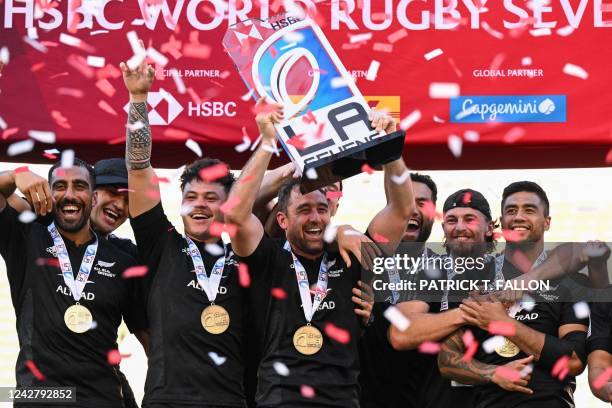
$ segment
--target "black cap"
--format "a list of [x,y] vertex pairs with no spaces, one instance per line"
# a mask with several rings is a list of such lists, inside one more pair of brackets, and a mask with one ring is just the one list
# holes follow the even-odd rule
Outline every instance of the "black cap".
[[128,175],[125,160],[121,158],[114,158],[108,159],[97,161],[94,166],[95,176],[95,182],[96,186],[106,186],[110,185],[117,186],[123,186],[127,187],[128,183]]
[[462,189],[450,195],[444,203],[443,210],[444,213],[456,207],[464,207],[476,209],[482,213],[488,220],[492,219],[490,207],[488,202],[484,196],[480,192],[470,189]]

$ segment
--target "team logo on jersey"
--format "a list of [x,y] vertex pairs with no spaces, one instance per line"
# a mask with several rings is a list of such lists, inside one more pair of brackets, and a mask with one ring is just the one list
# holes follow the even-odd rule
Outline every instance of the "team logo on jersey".
[[100,260],[99,259],[97,264],[101,267],[106,268],[112,268],[114,266],[116,262],[107,262]]
[[115,262],[107,262],[99,260],[98,259],[97,265],[93,266],[93,270],[97,272],[98,275],[106,276],[107,277],[113,278],[117,275],[109,270],[117,263]]

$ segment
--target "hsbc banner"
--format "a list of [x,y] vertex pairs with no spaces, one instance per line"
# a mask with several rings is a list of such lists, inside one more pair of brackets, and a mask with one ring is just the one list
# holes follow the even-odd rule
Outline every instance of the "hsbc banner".
[[[163,154],[155,155],[155,166],[175,167],[195,159],[200,150],[188,148],[198,143],[202,154],[220,156],[236,169],[244,164],[257,138],[253,107],[254,96],[262,93],[252,84],[246,84],[222,45],[226,31],[242,21],[264,21],[277,14],[304,15],[321,30],[301,28],[309,48],[325,37],[330,45],[309,49],[315,60],[286,48],[292,41],[280,37],[271,52],[263,52],[259,65],[272,69],[279,58],[305,73],[301,79],[290,78],[275,90],[299,113],[301,99],[312,104],[306,112],[354,98],[360,108],[387,110],[407,133],[404,154],[410,167],[435,169],[579,166],[605,166],[612,163],[611,97],[604,90],[612,88],[609,64],[612,59],[612,37],[612,0],[493,1],[489,0],[332,0],[328,2],[245,0],[68,0],[3,0],[0,4],[0,160],[50,163],[61,149],[70,148],[89,160],[123,155],[127,97],[118,65],[134,56],[133,39],[144,40],[147,60],[156,68],[156,79],[148,101],[155,145]],[[298,152],[293,145],[285,146],[306,164],[327,152],[321,143],[332,138],[339,147],[339,132],[306,142],[306,150]],[[314,125],[301,119],[282,128],[286,140],[307,132],[305,127]],[[240,31],[245,37],[235,40],[245,54],[254,57],[256,33]],[[297,22],[279,21],[278,32],[305,23],[306,19]],[[261,82],[261,87],[273,97],[274,83]],[[311,97],[308,93],[317,82],[319,92]],[[308,157],[307,149],[316,145],[317,153]],[[345,74],[354,80],[342,82]]]

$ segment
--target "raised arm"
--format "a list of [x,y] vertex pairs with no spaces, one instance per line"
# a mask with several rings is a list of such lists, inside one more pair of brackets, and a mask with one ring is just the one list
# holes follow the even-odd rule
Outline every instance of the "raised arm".
[[[368,227],[368,231],[371,237],[378,234],[384,237],[391,242],[399,242],[405,230],[415,208],[414,196],[412,188],[412,183],[406,165],[401,157],[383,166],[384,170],[384,182],[385,192],[387,199],[387,205],[373,218]],[[390,116],[386,115],[374,114],[372,122],[372,126],[379,130],[384,129],[386,133],[391,133],[396,131],[396,125],[394,120]]]
[[293,176],[295,172],[295,167],[293,163],[289,163],[272,170],[265,174],[259,191],[253,206],[253,212],[264,225],[271,212],[272,206],[268,204],[276,197],[280,188],[284,181]]
[[50,188],[47,180],[25,169],[18,171],[6,171],[0,173],[0,212],[6,207],[7,203],[11,203],[15,198],[13,196],[16,189],[22,192],[34,206],[36,213],[43,216],[51,212],[53,203]]
[[124,82],[130,95],[130,101],[126,134],[126,164],[128,169],[129,197],[129,211],[131,216],[135,217],[155,207],[160,201],[159,187],[155,173],[150,163],[152,146],[152,139],[147,110],[147,96],[154,78],[154,69],[144,61],[137,68],[132,70],[123,61],[120,65],[123,75]]
[[[283,115],[281,105],[273,104],[271,112],[258,114],[256,119],[262,138],[262,142],[242,170],[240,176],[233,186],[227,201],[235,200],[237,204],[225,213],[225,223],[237,225],[237,233],[232,239],[232,247],[236,255],[243,257],[250,256],[256,249],[263,236],[263,228],[261,223],[253,213],[253,207],[265,173],[271,158],[275,141],[275,134],[274,123],[281,122]],[[264,105],[266,100],[260,99],[257,105]]]

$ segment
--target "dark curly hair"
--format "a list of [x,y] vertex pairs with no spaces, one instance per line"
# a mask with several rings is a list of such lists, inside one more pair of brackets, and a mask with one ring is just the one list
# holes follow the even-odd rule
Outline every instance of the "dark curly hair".
[[[181,191],[184,191],[185,186],[187,184],[195,179],[203,181],[199,175],[200,171],[206,168],[225,163],[217,159],[208,157],[199,159],[186,166],[180,178],[180,185]],[[216,183],[222,184],[227,195],[228,194],[235,180],[234,175],[229,171],[228,174],[214,181]]]
[[[92,190],[94,188],[95,180],[95,176],[94,167],[88,163],[76,157],[75,157],[73,161],[73,167],[81,167],[85,168],[88,172],[90,179],[90,184]],[[58,161],[52,165],[48,172],[48,181],[51,186],[52,184],[52,177],[53,173],[56,169],[61,167],[61,161]]]

